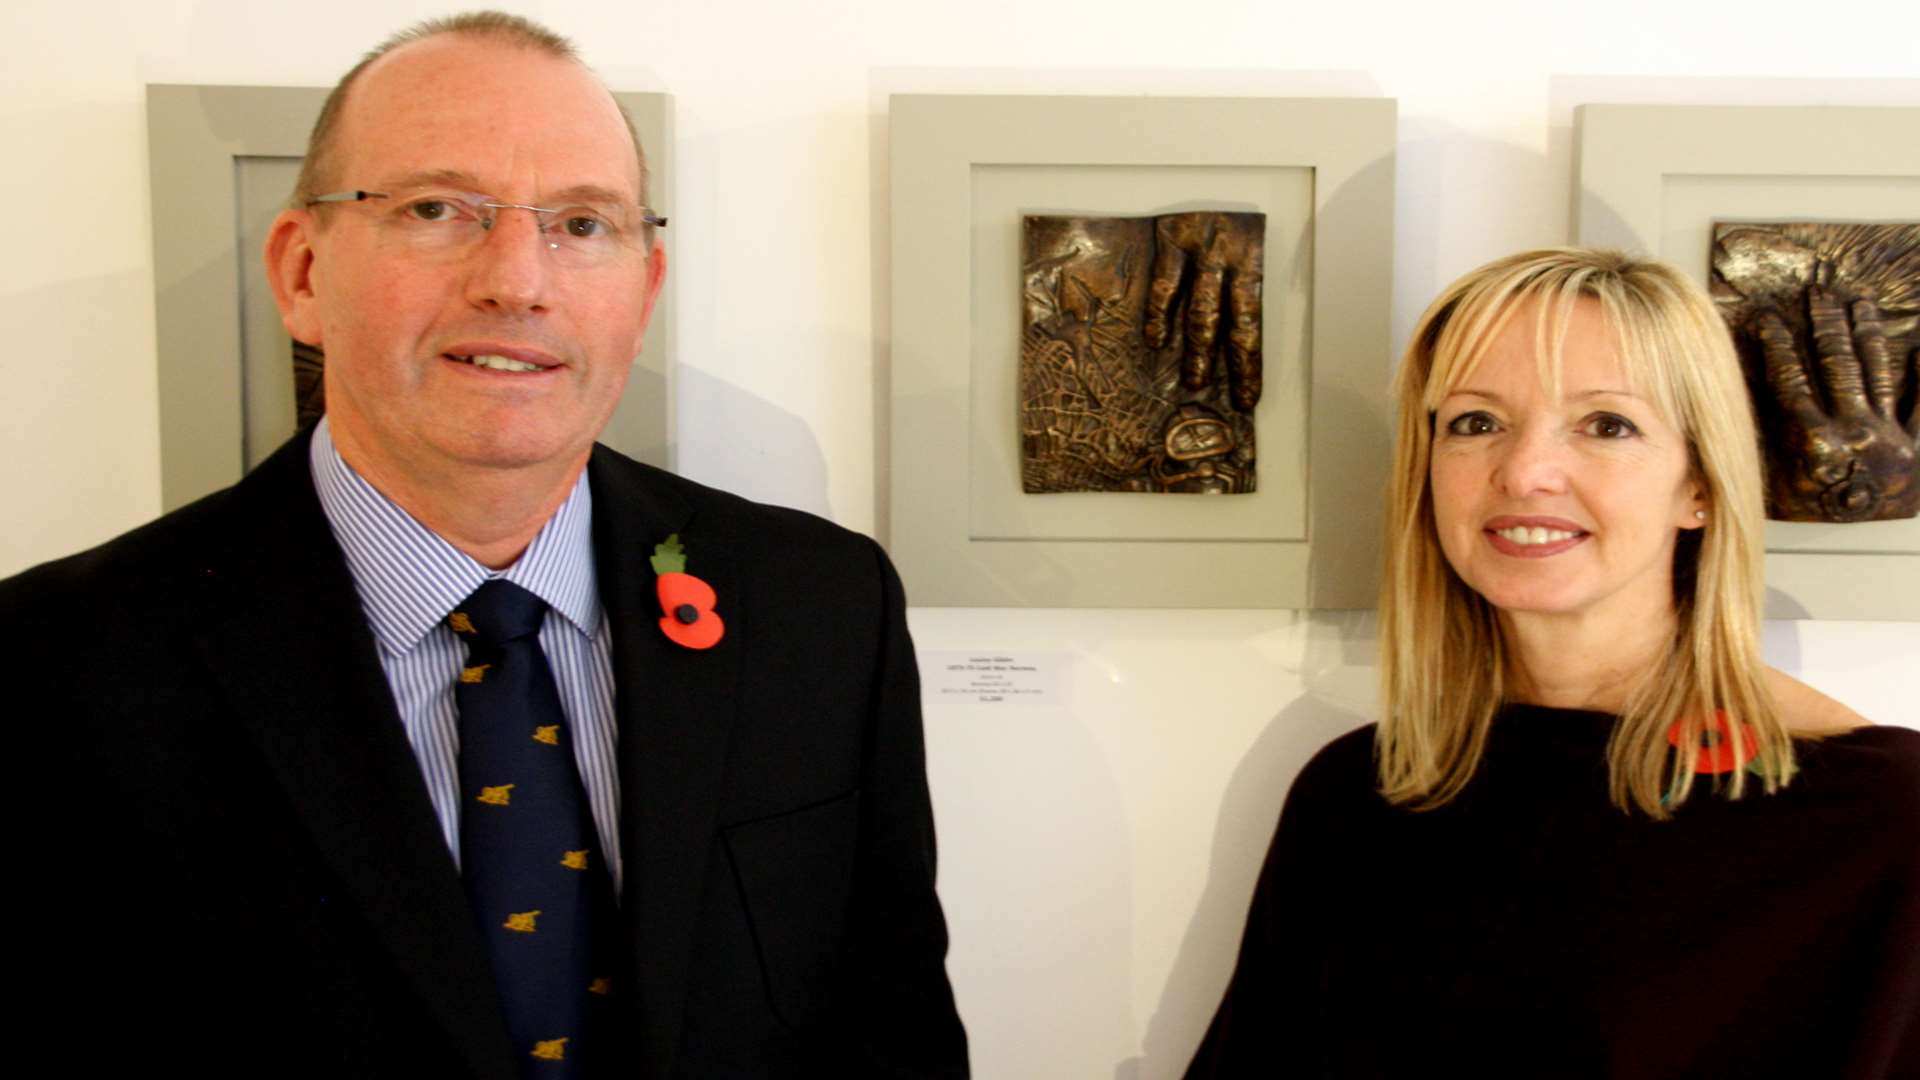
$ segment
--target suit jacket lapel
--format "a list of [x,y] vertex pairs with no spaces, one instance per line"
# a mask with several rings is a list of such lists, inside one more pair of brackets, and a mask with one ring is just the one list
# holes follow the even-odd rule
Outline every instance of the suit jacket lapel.
[[512,1078],[514,1058],[471,913],[398,716],[350,576],[313,491],[307,465],[307,439],[299,437],[264,464],[233,493],[238,527],[214,574],[227,577],[228,614],[200,634],[199,649],[319,848],[418,994],[479,1076]]
[[[625,867],[625,913],[634,944],[641,1037],[650,1074],[668,1075],[682,1025],[699,904],[708,874],[747,628],[745,596],[724,538],[704,531],[690,508],[642,466],[597,448],[590,467],[598,581],[612,632],[623,805],[622,838]],[[649,563],[655,545],[678,532],[687,552],[687,570],[712,585],[726,629],[724,639],[708,650],[692,650],[671,642],[660,629],[655,573]]]

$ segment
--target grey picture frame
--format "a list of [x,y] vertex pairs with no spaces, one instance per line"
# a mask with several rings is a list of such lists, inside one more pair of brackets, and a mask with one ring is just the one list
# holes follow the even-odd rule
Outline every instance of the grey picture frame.
[[[151,84],[146,95],[153,239],[163,509],[170,510],[233,483],[295,430],[288,340],[261,272],[260,242],[293,185],[308,136],[328,91],[320,88]],[[663,467],[670,464],[668,373],[675,339],[671,277],[660,298],[628,387],[601,441],[634,457]],[[650,201],[660,208],[672,207],[672,98],[661,93],[615,93],[640,133],[650,166]]]
[[[1710,271],[1711,234],[1714,221],[1920,221],[1920,107],[1639,105],[1588,104],[1575,108],[1573,233],[1577,243],[1651,254],[1675,263],[1705,285]],[[1920,620],[1920,518],[1902,520],[1831,524],[1768,521],[1766,542],[1767,618]]]
[[[1391,439],[1386,404],[1390,349],[1395,102],[1388,99],[1166,98],[898,95],[890,98],[891,332],[889,547],[917,606],[1240,608],[1365,608],[1375,603],[1381,505]],[[1019,213],[1154,213],[1189,209],[1261,210],[1270,217],[1266,276],[1268,392],[1260,407],[1295,416],[1273,440],[1261,433],[1261,495],[1277,500],[1272,515],[1226,496],[1113,493],[1024,495],[1009,458],[1019,337],[1008,333],[1019,299],[1012,233]],[[1298,324],[1273,319],[1297,295]],[[1222,188],[1242,191],[1225,205],[1206,205]],[[1063,511],[1030,500],[1079,500]],[[1265,205],[1258,193],[1270,190],[1283,205]],[[1031,200],[1022,198],[1020,184],[1034,176]],[[1298,233],[1276,247],[1275,228]]]

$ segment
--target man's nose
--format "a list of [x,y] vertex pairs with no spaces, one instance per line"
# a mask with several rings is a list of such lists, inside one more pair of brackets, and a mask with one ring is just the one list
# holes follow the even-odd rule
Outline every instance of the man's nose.
[[544,310],[551,269],[549,244],[536,213],[515,207],[495,209],[491,227],[483,230],[469,255],[471,265],[467,285],[468,299],[473,305],[517,313]]
[[1557,494],[1566,490],[1567,482],[1566,454],[1570,452],[1563,432],[1551,423],[1537,423],[1522,426],[1512,433],[1500,448],[1495,470],[1495,483],[1503,494],[1518,497],[1537,494]]

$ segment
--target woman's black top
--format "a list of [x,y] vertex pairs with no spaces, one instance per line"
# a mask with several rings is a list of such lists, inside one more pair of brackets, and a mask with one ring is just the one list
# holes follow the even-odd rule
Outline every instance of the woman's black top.
[[1755,784],[1736,802],[1710,791],[1706,775],[1669,821],[1623,812],[1609,802],[1605,753],[1613,716],[1519,705],[1498,715],[1479,771],[1456,801],[1419,813],[1390,806],[1377,794],[1372,726],[1333,741],[1306,766],[1290,792],[1252,902],[1236,971],[1188,1077],[1391,1077],[1824,1078],[1906,1080],[1920,1079],[1920,731],[1874,726],[1796,746],[1801,771],[1785,789],[1769,797]]

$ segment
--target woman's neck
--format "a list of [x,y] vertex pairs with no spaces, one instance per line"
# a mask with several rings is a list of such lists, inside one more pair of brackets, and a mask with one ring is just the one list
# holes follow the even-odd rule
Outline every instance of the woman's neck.
[[1542,615],[1524,612],[1501,612],[1499,619],[1509,660],[1509,699],[1552,707],[1621,712],[1646,673],[1662,666],[1661,659],[1674,645],[1678,624],[1677,616],[1669,609],[1655,616],[1623,621],[1585,616]]

